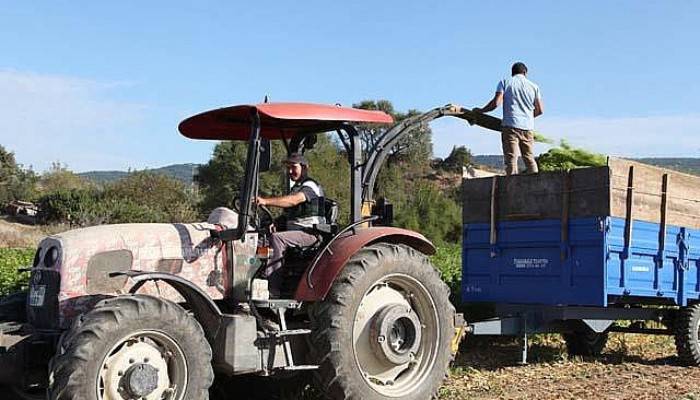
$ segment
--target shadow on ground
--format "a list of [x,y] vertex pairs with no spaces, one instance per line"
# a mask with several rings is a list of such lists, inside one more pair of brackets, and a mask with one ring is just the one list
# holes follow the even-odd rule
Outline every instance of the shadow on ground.
[[[466,367],[484,371],[494,371],[507,367],[520,366],[522,358],[522,341],[511,337],[495,336],[481,336],[469,338],[463,342],[453,367]],[[576,358],[588,362],[594,362],[611,365],[618,365],[628,363],[633,363],[643,365],[680,365],[676,356],[668,356],[656,358],[643,357],[639,355],[631,354],[624,350],[612,349],[607,349],[604,353],[598,356]],[[531,343],[528,348],[528,364],[552,363],[569,359],[563,344],[549,344]]]
[[[230,379],[218,379],[210,392],[210,400],[323,400],[322,396],[310,385],[311,379],[308,374],[304,376],[290,376],[285,379],[279,379],[253,376]],[[469,369],[485,372],[499,371],[507,367],[521,367],[522,345],[520,340],[501,336],[468,337],[462,344],[453,366],[458,369]],[[667,352],[645,357],[615,346],[609,346],[601,356],[576,358],[585,362],[614,366],[630,363],[646,366],[679,366],[678,359]],[[555,363],[569,359],[562,341],[558,339],[548,339],[536,338],[530,343],[528,364],[532,366]],[[5,399],[7,389],[0,387],[0,398]]]

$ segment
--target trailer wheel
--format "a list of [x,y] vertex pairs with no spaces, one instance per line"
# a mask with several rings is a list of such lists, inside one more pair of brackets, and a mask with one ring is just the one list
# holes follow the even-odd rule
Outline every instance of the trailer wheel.
[[454,308],[449,301],[449,290],[425,255],[407,246],[380,243],[369,246],[356,253],[347,263],[333,285],[325,300],[315,305],[312,311],[312,324],[311,347],[320,367],[316,374],[318,388],[330,399],[380,400],[397,398],[413,400],[434,398],[446,375],[452,356],[450,343],[454,334]]
[[675,341],[677,352],[681,362],[686,365],[700,366],[700,303],[680,309],[674,322],[675,334]]
[[596,356],[601,354],[607,343],[608,339],[608,333],[606,332],[598,333],[588,329],[584,331],[579,331],[572,333],[566,333],[562,335],[565,340],[568,354],[574,356]]
[[212,352],[197,321],[178,305],[169,301],[145,295],[130,295],[117,297],[100,302],[90,312],[76,319],[72,327],[62,339],[57,354],[50,364],[49,400],[108,400],[141,399],[208,400],[208,389],[213,380],[213,372],[211,364]]

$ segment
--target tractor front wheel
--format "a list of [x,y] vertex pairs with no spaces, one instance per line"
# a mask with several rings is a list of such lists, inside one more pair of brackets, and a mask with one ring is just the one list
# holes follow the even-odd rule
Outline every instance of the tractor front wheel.
[[194,318],[181,307],[169,301],[143,295],[129,295],[101,301],[94,309],[77,319],[61,341],[57,354],[50,364],[50,377],[49,400],[108,400],[141,399],[208,400],[208,389],[214,379],[211,363],[212,353],[201,327]]
[[382,243],[366,247],[352,257],[336,280],[325,300],[315,306],[313,312],[312,348],[320,365],[317,375],[319,387],[330,399],[382,400],[395,398],[422,400],[435,397],[446,375],[452,356],[450,344],[454,334],[454,308],[449,301],[449,290],[425,255],[408,246]]

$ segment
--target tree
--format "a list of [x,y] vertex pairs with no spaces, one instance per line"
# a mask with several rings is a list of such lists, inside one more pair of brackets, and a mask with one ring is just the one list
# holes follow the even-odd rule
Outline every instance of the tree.
[[14,153],[8,151],[0,144],[0,204],[4,204],[13,200],[34,200],[36,193],[36,186],[37,178],[35,173],[30,169],[24,169],[21,164],[17,164]]
[[154,211],[154,213],[143,212],[143,219],[150,220],[141,222],[192,222],[198,220],[198,214],[196,210],[196,200],[191,190],[180,181],[168,176],[147,171],[131,172],[128,176],[105,187],[105,199],[119,202],[130,202],[137,206]]
[[[239,197],[240,187],[244,177],[248,142],[244,141],[225,141],[216,145],[211,158],[208,162],[200,167],[196,178],[201,196],[200,210],[203,214],[207,214],[216,207],[224,206],[234,208],[234,198]],[[270,171],[261,174],[260,193],[270,196],[282,194],[284,185],[282,160],[286,157],[286,151],[281,141],[272,141],[272,156],[273,161]]]
[[458,173],[462,173],[462,167],[472,164],[472,160],[473,156],[470,150],[464,146],[454,146],[451,152],[448,157],[441,161],[437,163],[437,167],[446,171]]
[[69,170],[66,165],[59,162],[53,162],[49,170],[43,173],[39,181],[39,185],[41,193],[51,193],[63,190],[83,189],[88,188],[91,184],[90,182]]
[[[408,160],[416,164],[427,165],[432,155],[432,132],[428,125],[417,128],[402,138],[390,151],[389,161]],[[412,109],[404,113],[399,112],[395,110],[392,103],[387,100],[366,100],[353,105],[354,108],[383,111],[393,117],[396,124],[408,118],[421,114],[418,110]],[[366,125],[359,125],[357,128],[361,138],[363,146],[363,153],[367,154],[372,149],[376,146],[378,140],[384,132],[392,127],[373,124]]]

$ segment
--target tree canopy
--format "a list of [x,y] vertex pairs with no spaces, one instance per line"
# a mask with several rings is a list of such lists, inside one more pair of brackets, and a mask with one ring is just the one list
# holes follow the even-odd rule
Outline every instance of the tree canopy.
[[35,185],[38,179],[35,173],[30,169],[25,169],[22,165],[17,163],[14,154],[0,145],[0,204],[4,204],[13,200],[33,200],[36,194],[35,189]]

